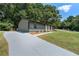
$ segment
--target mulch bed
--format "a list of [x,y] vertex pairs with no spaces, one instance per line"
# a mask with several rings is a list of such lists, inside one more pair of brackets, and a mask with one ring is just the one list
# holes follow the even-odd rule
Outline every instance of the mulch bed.
[[39,34],[42,32],[31,32],[32,35]]

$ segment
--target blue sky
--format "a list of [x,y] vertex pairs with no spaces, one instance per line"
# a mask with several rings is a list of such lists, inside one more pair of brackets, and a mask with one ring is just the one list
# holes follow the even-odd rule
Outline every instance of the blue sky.
[[71,15],[72,16],[79,15],[79,3],[53,3],[49,5],[55,5],[60,12],[60,13],[62,16],[63,17],[62,20],[66,19],[67,17]]

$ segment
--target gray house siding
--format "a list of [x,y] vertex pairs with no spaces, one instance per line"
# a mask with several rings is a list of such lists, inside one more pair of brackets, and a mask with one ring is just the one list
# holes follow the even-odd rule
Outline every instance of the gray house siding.
[[21,20],[18,26],[18,31],[27,32],[29,31],[28,25],[28,21],[24,20]]
[[32,31],[45,31],[45,25],[37,23],[30,22],[29,25],[29,29],[30,33]]
[[27,20],[21,20],[18,26],[18,31],[25,32],[29,32],[38,31],[39,32],[50,31],[54,28],[51,26],[46,25],[34,22],[31,22]]

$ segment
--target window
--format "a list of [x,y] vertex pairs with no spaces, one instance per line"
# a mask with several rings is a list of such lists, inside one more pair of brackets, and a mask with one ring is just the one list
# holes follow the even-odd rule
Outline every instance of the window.
[[35,23],[34,25],[34,29],[38,28],[37,27]]

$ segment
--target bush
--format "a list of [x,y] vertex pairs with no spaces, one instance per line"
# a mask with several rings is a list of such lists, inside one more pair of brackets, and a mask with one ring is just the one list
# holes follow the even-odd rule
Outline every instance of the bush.
[[3,30],[6,31],[11,30],[13,28],[13,24],[8,22],[0,22],[0,30],[3,31]]

